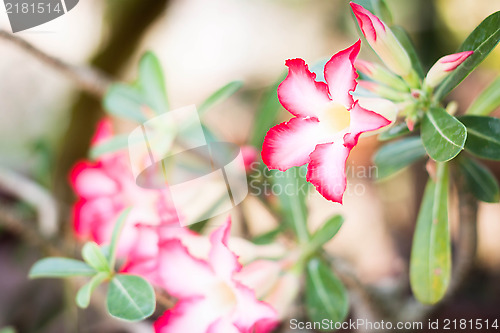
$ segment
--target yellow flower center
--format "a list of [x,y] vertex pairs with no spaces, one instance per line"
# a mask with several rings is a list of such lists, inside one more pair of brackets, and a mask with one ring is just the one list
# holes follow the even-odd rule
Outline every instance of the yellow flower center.
[[346,109],[344,105],[335,102],[331,102],[325,111],[323,116],[321,120],[325,122],[327,126],[337,133],[342,131],[350,126],[350,112]]
[[227,313],[231,311],[235,307],[237,303],[237,298],[232,286],[227,283],[223,281],[219,281],[214,285],[209,289],[211,289],[208,293],[208,297],[213,306],[217,309],[222,313]]

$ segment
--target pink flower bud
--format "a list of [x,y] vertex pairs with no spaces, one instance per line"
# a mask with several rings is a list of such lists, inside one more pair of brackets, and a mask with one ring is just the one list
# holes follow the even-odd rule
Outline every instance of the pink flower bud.
[[427,74],[424,82],[428,86],[433,88],[440,84],[447,76],[461,64],[471,55],[473,54],[473,51],[467,51],[448,55],[441,58],[433,65]]
[[407,76],[411,70],[411,62],[409,57],[405,50],[390,29],[386,26],[384,22],[360,5],[352,2],[350,4],[356,18],[359,26],[368,42],[375,52],[391,71],[401,76]]

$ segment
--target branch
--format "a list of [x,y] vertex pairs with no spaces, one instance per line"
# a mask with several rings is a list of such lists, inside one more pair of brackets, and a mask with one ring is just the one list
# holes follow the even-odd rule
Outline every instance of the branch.
[[72,80],[80,89],[98,97],[102,98],[111,82],[109,78],[101,72],[92,68],[84,66],[78,66],[71,64],[65,62],[42,51],[23,39],[16,36],[4,30],[0,30],[0,38],[15,45],[43,63],[56,70],[62,73]]
[[49,192],[35,182],[18,173],[0,166],[0,189],[3,189],[6,193],[15,197],[21,201],[25,202],[34,207],[37,212],[38,222],[38,228],[41,234],[46,237],[52,237],[57,231],[58,227],[57,223],[58,215],[56,202]]

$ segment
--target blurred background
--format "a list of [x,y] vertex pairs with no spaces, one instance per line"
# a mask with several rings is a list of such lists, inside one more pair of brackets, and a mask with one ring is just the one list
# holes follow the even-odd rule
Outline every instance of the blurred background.
[[[71,12],[49,23],[15,34],[45,52],[72,64],[92,66],[118,80],[129,82],[135,78],[138,60],[147,49],[155,52],[161,61],[166,75],[168,95],[173,108],[200,103],[219,87],[233,80],[244,80],[244,86],[238,93],[206,114],[203,121],[224,140],[242,145],[248,143],[255,115],[264,95],[283,76],[285,59],[300,57],[312,64],[350,45],[358,38],[347,0],[82,0]],[[74,198],[68,184],[68,171],[75,162],[85,158],[96,123],[104,114],[98,99],[79,90],[71,80],[8,41],[0,38],[0,166],[20,173],[40,184],[54,194],[60,208],[61,231],[71,230],[69,214]],[[397,288],[408,291],[408,286],[398,283],[400,274],[407,274],[414,224],[425,182],[425,164],[421,163],[384,182],[375,182],[373,174],[351,173],[344,206],[331,204],[315,193],[309,199],[311,231],[334,212],[343,214],[347,221],[338,236],[327,245],[331,253],[351,263],[357,275],[363,282],[390,290]],[[78,311],[73,302],[74,290],[59,281],[28,281],[26,275],[33,262],[45,255],[36,240],[21,236],[15,229],[0,226],[0,328],[11,324],[21,332],[140,332],[144,327],[120,325],[94,310]],[[442,56],[454,52],[466,36],[488,15],[500,9],[498,0],[421,0],[407,1],[387,0],[395,21],[410,33],[426,69]],[[452,301],[431,316],[442,318],[500,318],[500,204],[480,204],[478,221],[479,245],[473,274]],[[469,76],[448,99],[458,101],[460,113],[500,72],[500,49],[496,48],[476,72]],[[249,232],[254,236],[269,230],[279,223],[263,210],[258,201],[250,196],[243,204],[242,212],[251,223]],[[3,193],[0,186],[0,220],[8,220],[13,213],[25,218],[30,228],[36,228],[34,210],[8,193]],[[354,170],[372,165],[371,157],[378,145],[376,137],[368,137],[356,147],[349,161]],[[4,9],[0,6],[0,28],[11,32]],[[360,57],[377,61],[365,44]],[[117,122],[114,128],[125,131],[131,124]],[[489,163],[499,180],[500,165]],[[282,121],[290,117],[283,111]]]

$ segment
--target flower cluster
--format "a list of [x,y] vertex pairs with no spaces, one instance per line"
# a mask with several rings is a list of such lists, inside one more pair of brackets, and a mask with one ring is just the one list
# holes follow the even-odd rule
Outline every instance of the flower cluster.
[[[278,88],[278,97],[283,107],[294,116],[289,121],[278,125],[269,130],[264,141],[262,152],[263,161],[269,168],[284,171],[292,167],[308,164],[307,180],[314,185],[320,194],[330,201],[342,203],[347,183],[345,173],[346,161],[351,151],[357,145],[360,134],[383,128],[395,120],[397,112],[406,108],[408,127],[412,130],[417,117],[414,113],[415,99],[420,97],[428,87],[433,88],[473,52],[464,52],[444,57],[432,67],[424,81],[420,82],[407,52],[390,29],[384,22],[360,5],[351,2],[351,7],[366,40],[387,67],[357,59],[361,43],[360,41],[334,55],[324,66],[324,77],[326,82],[316,81],[316,75],[310,71],[303,59],[289,59],[285,63],[289,70],[288,75]],[[364,90],[372,93],[372,97],[353,97],[358,91]],[[357,81],[358,71],[363,75],[364,80]],[[358,82],[361,88],[357,90]]]

